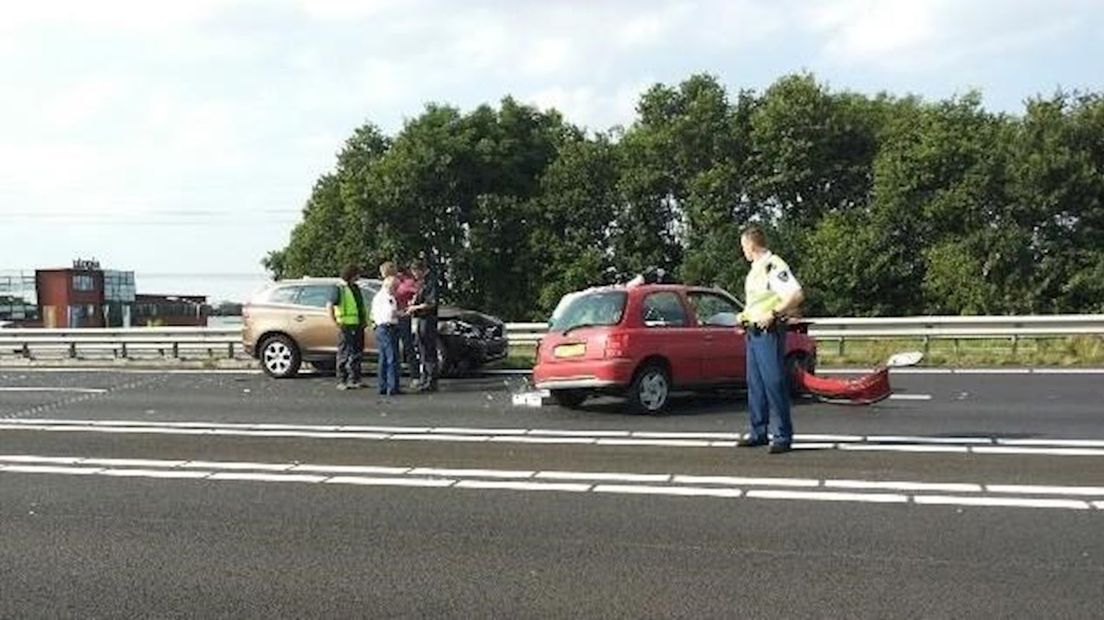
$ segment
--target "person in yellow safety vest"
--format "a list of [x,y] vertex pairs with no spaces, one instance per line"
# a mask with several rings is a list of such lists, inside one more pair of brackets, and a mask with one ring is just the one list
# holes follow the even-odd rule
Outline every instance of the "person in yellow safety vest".
[[347,265],[342,272],[342,283],[338,285],[335,299],[327,303],[326,311],[340,331],[340,340],[337,352],[336,369],[339,382],[338,389],[360,389],[361,385],[363,354],[365,339],[365,331],[368,321],[362,294],[356,283],[360,269],[355,265]]
[[745,307],[738,317],[747,330],[746,362],[749,426],[748,435],[737,442],[738,447],[752,447],[766,445],[768,441],[768,422],[770,422],[770,454],[790,452],[793,438],[790,404],[789,383],[784,359],[786,337],[785,316],[798,308],[804,299],[803,291],[786,262],[767,249],[765,235],[761,228],[751,225],[741,234],[741,245],[745,257],[751,264],[745,283]]

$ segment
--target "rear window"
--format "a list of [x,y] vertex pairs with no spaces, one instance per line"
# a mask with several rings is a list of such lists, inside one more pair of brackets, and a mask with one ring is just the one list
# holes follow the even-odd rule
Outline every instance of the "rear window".
[[276,304],[292,304],[296,303],[296,298],[298,294],[298,287],[292,286],[285,286],[272,289],[261,295],[261,301]]
[[627,293],[623,291],[599,291],[582,294],[569,300],[553,314],[550,326],[550,331],[561,332],[579,327],[592,326],[612,326],[621,322],[627,298]]

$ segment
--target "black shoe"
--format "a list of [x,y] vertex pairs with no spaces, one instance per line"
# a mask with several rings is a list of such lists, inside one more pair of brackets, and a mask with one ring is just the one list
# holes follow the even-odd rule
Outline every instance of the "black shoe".
[[764,446],[768,444],[768,440],[766,438],[758,439],[742,438],[736,441],[736,446],[741,448],[756,447]]
[[771,444],[769,451],[769,454],[779,454],[786,453],[792,451],[792,446],[788,443],[784,444]]

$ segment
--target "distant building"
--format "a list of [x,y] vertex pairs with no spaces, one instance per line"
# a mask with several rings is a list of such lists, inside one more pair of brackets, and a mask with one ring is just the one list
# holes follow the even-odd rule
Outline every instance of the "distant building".
[[136,294],[134,272],[103,270],[96,260],[76,260],[70,268],[35,270],[33,278],[26,272],[9,272],[0,275],[0,320],[19,326],[57,328],[156,326],[205,326],[208,312],[205,296],[141,295]]
[[137,294],[134,306],[134,322],[136,326],[206,326],[209,309],[206,296],[184,296]]

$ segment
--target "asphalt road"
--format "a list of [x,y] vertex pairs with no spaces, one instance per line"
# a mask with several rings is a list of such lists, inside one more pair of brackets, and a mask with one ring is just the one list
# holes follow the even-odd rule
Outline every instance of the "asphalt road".
[[517,376],[447,381],[439,394],[380,398],[371,391],[339,392],[322,376],[275,382],[251,373],[0,372],[0,617],[267,617],[1100,617],[1104,601],[1104,374],[903,374],[892,377],[897,398],[869,407],[840,407],[802,400],[794,408],[799,450],[781,456],[731,446],[745,419],[741,393],[680,396],[667,416],[628,415],[611,399],[577,409],[513,407],[510,393],[523,385]]

